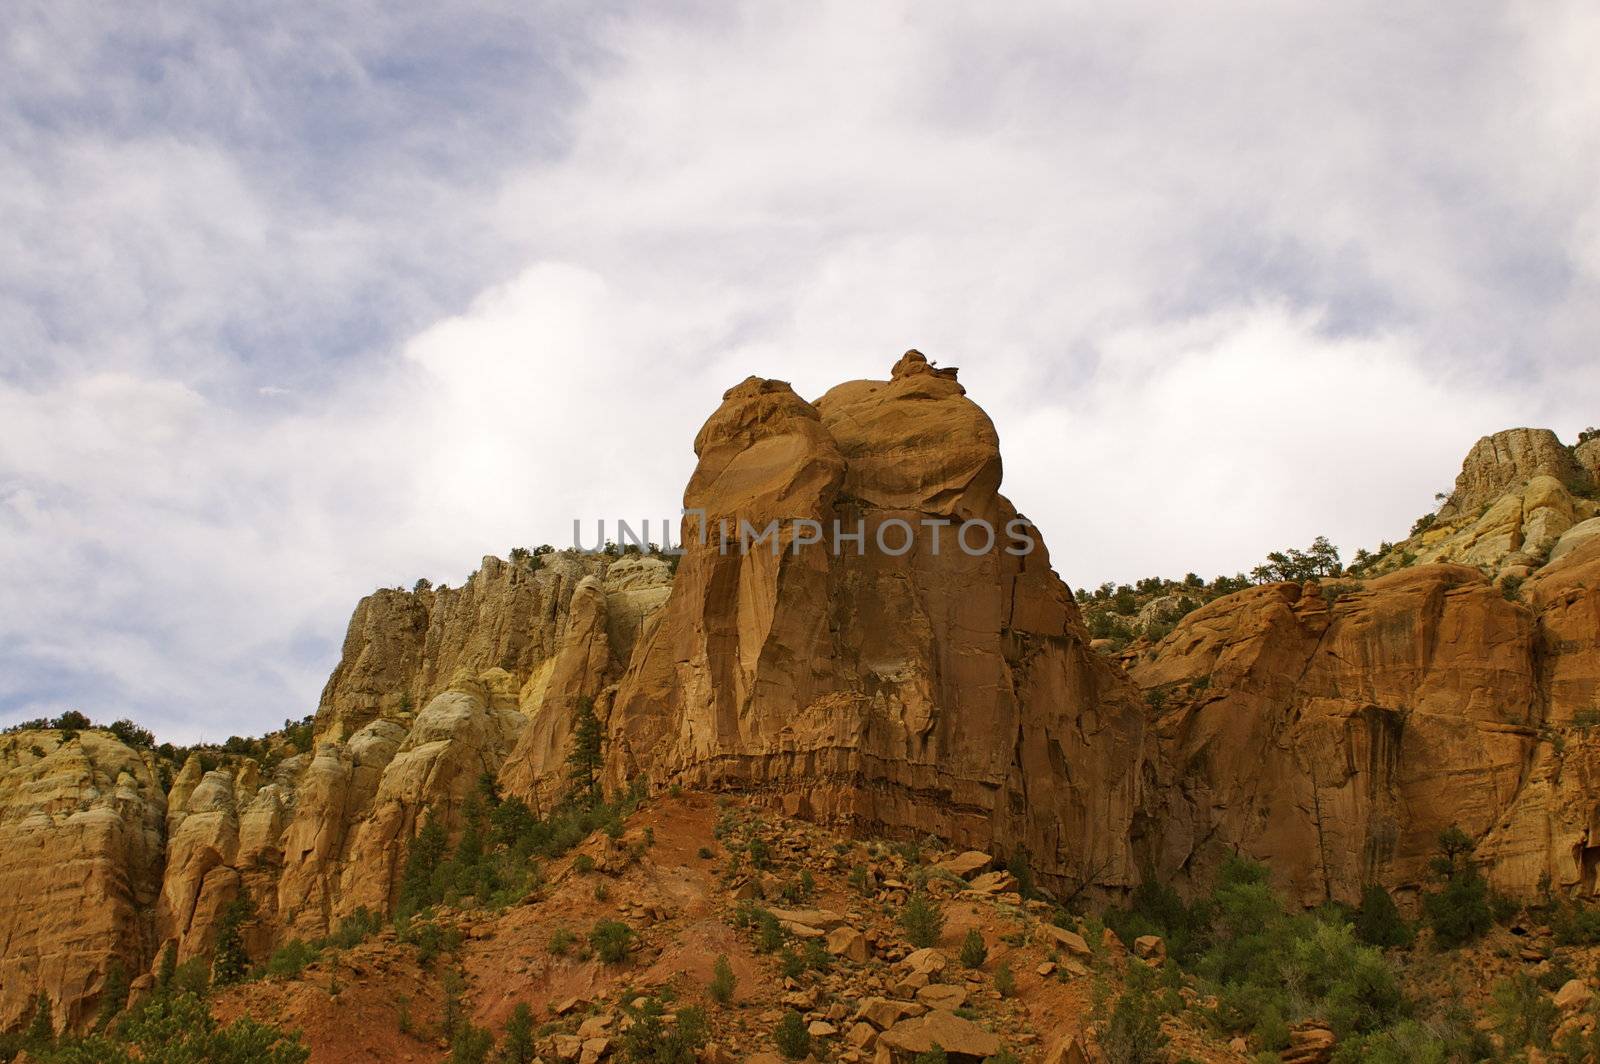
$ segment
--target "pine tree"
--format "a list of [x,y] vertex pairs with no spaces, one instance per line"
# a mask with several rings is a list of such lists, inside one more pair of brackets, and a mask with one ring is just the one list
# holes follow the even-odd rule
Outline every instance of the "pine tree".
[[249,956],[244,944],[243,925],[254,916],[253,907],[247,895],[242,894],[228,903],[221,918],[213,963],[213,981],[218,985],[226,985],[238,982],[247,974],[249,966]]
[[530,1007],[525,1003],[519,1003],[505,1024],[503,1041],[501,1048],[501,1059],[508,1064],[531,1064],[535,1054],[534,1031],[534,1022]]
[[599,775],[602,765],[602,747],[603,739],[600,722],[595,712],[592,699],[585,696],[579,699],[575,712],[571,751],[568,756],[569,778],[578,797],[588,805],[594,804],[599,784]]
[[24,1037],[24,1044],[30,1048],[35,1050],[48,1048],[54,1044],[55,1034],[51,1004],[47,995],[41,991],[37,997],[33,1015]]
[[177,956],[176,943],[169,941],[164,948],[162,952],[156,978],[157,987],[164,990],[170,988],[176,973],[177,965]]
[[126,1006],[130,990],[130,984],[124,967],[120,958],[114,957],[109,964],[101,991],[95,1026],[97,1030],[106,1031],[114,1017]]
[[403,874],[398,904],[399,911],[412,914],[435,902],[434,878],[447,852],[448,841],[442,824],[438,818],[430,816],[428,821],[411,841]]

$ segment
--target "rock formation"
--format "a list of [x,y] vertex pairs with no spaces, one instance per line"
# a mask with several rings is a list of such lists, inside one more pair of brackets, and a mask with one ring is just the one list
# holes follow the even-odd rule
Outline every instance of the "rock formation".
[[1483,842],[1492,880],[1508,892],[1529,893],[1545,874],[1563,888],[1594,892],[1598,834],[1592,827],[1597,761],[1586,723],[1600,719],[1600,541],[1592,541],[1539,572],[1519,602],[1510,601],[1477,568],[1425,564],[1363,582],[1264,585],[1215,601],[1187,616],[1168,637],[1139,656],[1130,673],[1162,709],[1156,721],[1161,787],[1139,850],[1162,879],[1204,877],[1224,853],[1237,850],[1269,863],[1282,883],[1307,905],[1329,897],[1353,902],[1368,881],[1413,890],[1421,885],[1439,831],[1457,825]]
[[[640,647],[619,686],[609,724],[615,778],[643,774],[654,783],[758,790],[812,816],[847,821],[862,830],[923,833],[1030,854],[1046,879],[1128,883],[1133,872],[1125,840],[1138,803],[1143,741],[1141,707],[1123,676],[1088,648],[1074,602],[1052,569],[1041,536],[1023,522],[1029,553],[1008,553],[1005,532],[1018,515],[999,491],[1001,467],[996,431],[955,378],[911,351],[895,366],[890,380],[844,383],[810,404],[781,382],[752,378],[731,390],[696,438],[698,465],[685,493],[685,509],[704,512],[712,534],[702,543],[692,519],[684,524],[688,549],[660,622]],[[729,544],[743,524],[758,531],[777,521],[776,546]],[[994,531],[993,543],[973,532],[971,554],[956,539],[963,522]],[[866,543],[834,542],[833,529],[862,532]],[[823,530],[821,542],[806,543],[805,521]]]
[[1500,578],[1520,580],[1600,529],[1593,521],[1600,516],[1600,479],[1592,468],[1600,455],[1595,439],[1578,448],[1568,448],[1549,430],[1512,429],[1481,439],[1468,454],[1453,491],[1435,515],[1423,522],[1415,533],[1383,556],[1387,567],[1416,563],[1442,562],[1472,565]]
[[85,731],[73,738],[56,731],[23,730],[0,737],[0,900],[0,1030],[16,1026],[28,1017],[39,992],[49,997],[56,1023],[77,1026],[91,1016],[107,974],[115,962],[129,975],[139,972],[153,952],[155,930],[149,916],[161,884],[164,797],[151,756],[137,753],[106,733]]
[[1590,487],[1589,475],[1572,451],[1549,429],[1516,428],[1502,431],[1480,439],[1469,452],[1450,496],[1438,513],[1441,520],[1471,513],[1496,502],[1509,490],[1540,476],[1551,477],[1570,487]]
[[[312,748],[285,758],[191,757],[179,772],[101,732],[18,731],[0,742],[0,928],[0,1027],[21,1023],[41,989],[66,1023],[86,1022],[113,959],[137,975],[171,942],[182,959],[209,953],[229,902],[248,896],[247,944],[258,957],[290,936],[320,937],[358,907],[389,910],[410,840],[427,817],[452,825],[484,773],[540,810],[560,794],[575,709],[591,702],[606,725],[608,781],[729,791],[859,834],[932,835],[978,851],[974,869],[1024,854],[1047,888],[1114,896],[1150,875],[1182,886],[1203,881],[1228,852],[1258,857],[1298,901],[1353,900],[1369,881],[1415,891],[1440,828],[1458,824],[1476,838],[1497,887],[1529,892],[1544,878],[1573,893],[1600,893],[1600,504],[1600,438],[1570,449],[1545,430],[1518,429],[1484,438],[1470,452],[1449,502],[1360,579],[1256,586],[1206,604],[1119,662],[1091,650],[1077,606],[1052,568],[1042,537],[1002,495],[998,434],[950,370],[908,351],[885,380],[851,381],[808,403],[784,383],[752,377],[728,391],[697,436],[679,567],[658,556],[552,553],[488,559],[460,589],[381,590],[359,603],[317,710]],[[1016,888],[1007,871],[980,876],[994,892]]]

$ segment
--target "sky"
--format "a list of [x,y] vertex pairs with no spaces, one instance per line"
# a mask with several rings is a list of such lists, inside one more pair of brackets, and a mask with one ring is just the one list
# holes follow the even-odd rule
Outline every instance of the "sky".
[[465,580],[483,555],[572,538],[573,519],[676,516],[697,430],[727,388],[751,374],[787,380],[812,399],[840,380],[882,376],[907,347],[952,366],[1000,431],[1007,496],[1041,528],[1068,585],[1247,569],[1269,551],[1329,536],[1347,552],[1405,534],[1480,435],[1516,425],[1548,426],[1570,441],[1600,413],[1600,7],[1581,1],[1427,3],[740,3],[312,2],[108,5],[70,0],[16,0],[0,14],[0,724],[75,708],[103,721],[130,716],[176,742],[256,732],[313,711],[356,600],[376,587]]

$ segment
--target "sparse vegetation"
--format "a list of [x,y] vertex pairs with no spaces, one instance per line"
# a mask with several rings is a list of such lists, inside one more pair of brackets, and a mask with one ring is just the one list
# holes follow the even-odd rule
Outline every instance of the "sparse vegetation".
[[908,940],[914,947],[923,948],[936,945],[943,928],[945,920],[941,907],[923,891],[915,891],[911,896],[899,917],[899,922]]
[[780,1053],[788,1059],[797,1060],[807,1057],[811,1048],[811,1038],[800,1013],[792,1009],[784,1013],[774,1031],[773,1038]]
[[589,943],[598,957],[606,963],[613,964],[619,963],[626,959],[633,937],[633,932],[627,925],[615,920],[603,919],[595,924],[589,935]]
[[1431,871],[1442,886],[1437,892],[1426,894],[1423,899],[1424,914],[1434,936],[1435,945],[1443,949],[1456,948],[1479,938],[1492,926],[1493,920],[1488,885],[1473,859],[1474,845],[1469,837],[1456,826],[1441,832],[1439,840],[1439,854],[1431,861]]
[[964,938],[959,955],[959,959],[963,966],[969,969],[980,969],[987,959],[988,951],[981,932],[974,928],[969,930]]
[[713,971],[713,976],[707,991],[715,1002],[725,1006],[731,1003],[734,996],[737,979],[726,954],[717,956]]

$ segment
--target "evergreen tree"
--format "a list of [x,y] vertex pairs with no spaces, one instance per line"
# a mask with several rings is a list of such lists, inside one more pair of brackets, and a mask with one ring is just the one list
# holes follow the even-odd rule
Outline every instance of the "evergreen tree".
[[570,780],[576,794],[585,804],[593,805],[596,799],[602,762],[602,748],[603,738],[600,723],[595,713],[592,699],[585,696],[579,699],[575,712],[571,750],[567,759]]
[[435,902],[435,878],[446,852],[448,842],[443,826],[437,818],[431,816],[410,843],[398,901],[399,910],[404,913],[414,913]]
[[95,1025],[95,1029],[103,1031],[109,1027],[111,1021],[126,1005],[130,990],[130,984],[124,967],[120,959],[114,957],[108,967],[104,983],[101,990]]
[[169,941],[163,949],[157,973],[156,980],[157,988],[166,989],[171,986],[177,970],[177,958],[176,943]]
[[531,1064],[535,1054],[533,1013],[527,1003],[519,1003],[505,1024],[499,1059],[508,1064]]
[[228,903],[221,918],[213,963],[213,981],[218,985],[226,985],[238,982],[244,978],[249,969],[249,957],[244,943],[243,926],[254,914],[252,905],[247,895],[241,894]]
[[55,1032],[51,1004],[47,995],[41,991],[37,997],[32,1018],[24,1036],[24,1044],[32,1050],[47,1049],[55,1043]]

